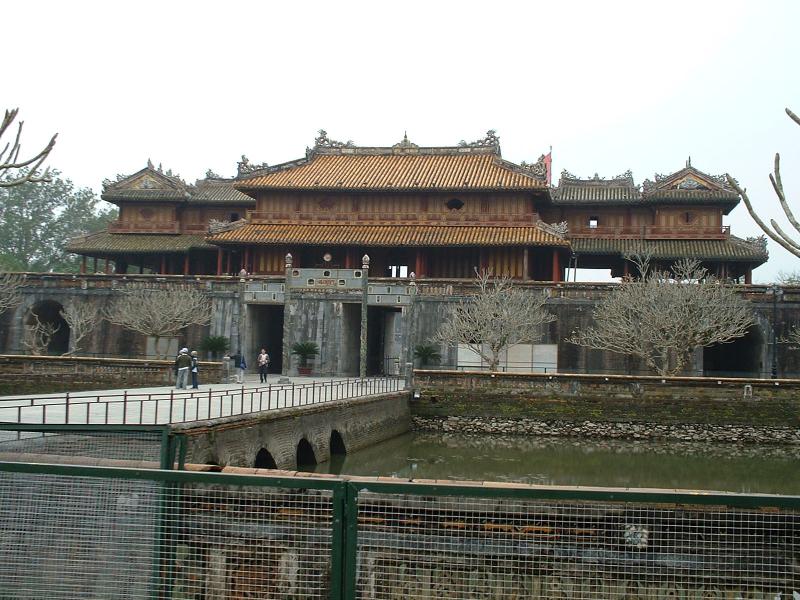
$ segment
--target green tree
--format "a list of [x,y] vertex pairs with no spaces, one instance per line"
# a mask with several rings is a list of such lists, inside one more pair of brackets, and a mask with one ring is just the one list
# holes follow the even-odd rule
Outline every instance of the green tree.
[[71,237],[103,229],[108,222],[116,218],[116,209],[98,208],[98,198],[90,188],[76,188],[69,179],[61,178],[58,171],[50,170],[52,181],[43,183],[25,183],[11,187],[0,187],[0,270],[44,272],[76,272],[79,267],[79,258],[64,251],[64,246]]

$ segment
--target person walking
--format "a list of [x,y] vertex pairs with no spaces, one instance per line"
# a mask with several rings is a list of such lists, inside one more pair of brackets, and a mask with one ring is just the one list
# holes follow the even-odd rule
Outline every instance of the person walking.
[[198,373],[199,369],[198,365],[199,361],[197,351],[191,351],[191,365],[190,372],[191,370],[192,388],[194,389],[198,389]]
[[244,383],[244,377],[245,371],[247,367],[246,360],[240,350],[232,357],[234,361],[234,366],[236,370],[236,383]]
[[192,365],[192,361],[187,348],[182,348],[175,362],[175,366],[177,370],[176,385],[176,389],[186,389],[188,376],[189,371]]
[[257,359],[260,378],[260,383],[266,383],[267,381],[268,366],[270,361],[270,356],[263,347]]

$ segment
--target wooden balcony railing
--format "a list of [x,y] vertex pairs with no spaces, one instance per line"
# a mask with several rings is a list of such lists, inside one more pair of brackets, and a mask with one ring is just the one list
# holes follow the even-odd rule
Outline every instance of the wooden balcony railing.
[[108,225],[108,231],[111,233],[172,233],[176,234],[180,232],[178,223],[162,223],[146,222],[142,223],[120,222],[113,222]]
[[569,238],[605,238],[628,239],[728,239],[730,235],[730,226],[708,227],[693,226],[688,224],[682,227],[672,227],[651,225],[635,227],[604,227],[600,226],[592,228],[585,226],[578,228],[571,228],[569,232]]

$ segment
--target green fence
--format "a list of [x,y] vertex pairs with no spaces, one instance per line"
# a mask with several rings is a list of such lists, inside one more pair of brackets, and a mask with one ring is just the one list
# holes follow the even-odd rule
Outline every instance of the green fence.
[[116,460],[124,462],[138,462],[140,467],[171,469],[182,464],[185,453],[185,435],[173,433],[168,425],[141,426],[137,425],[55,425],[0,423],[0,460],[47,463],[90,464],[99,460]]
[[182,599],[263,598],[358,598],[627,599],[791,598],[800,591],[800,497],[441,484],[248,475],[0,462],[0,598],[159,598]]

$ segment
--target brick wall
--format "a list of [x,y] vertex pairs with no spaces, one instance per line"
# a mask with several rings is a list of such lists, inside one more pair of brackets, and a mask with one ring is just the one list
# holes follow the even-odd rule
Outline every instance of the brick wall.
[[[147,360],[44,356],[0,355],[0,395],[97,389],[171,385],[174,381],[173,360]],[[223,367],[221,362],[199,362],[200,379],[204,383],[222,383]]]

